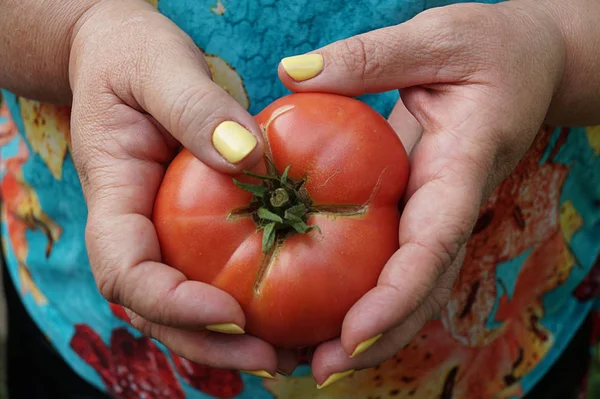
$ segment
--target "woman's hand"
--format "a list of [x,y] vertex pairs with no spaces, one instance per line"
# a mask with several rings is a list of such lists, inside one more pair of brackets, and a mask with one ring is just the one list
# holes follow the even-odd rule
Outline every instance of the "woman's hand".
[[266,372],[272,375],[286,358],[279,362],[275,348],[259,339],[243,334],[245,319],[241,307],[230,295],[207,284],[188,280],[177,270],[162,264],[157,236],[150,218],[156,193],[168,163],[181,143],[205,163],[222,172],[233,173],[252,166],[261,159],[263,146],[258,128],[253,118],[223,90],[212,81],[202,53],[182,30],[142,1],[105,0],[98,3],[87,11],[75,26],[70,59],[70,80],[73,93],[72,116],[72,141],[74,161],[79,173],[89,211],[86,238],[91,266],[102,296],[126,308],[134,326],[189,360],[214,367]]
[[347,314],[340,339],[324,343],[315,350],[312,363],[313,373],[321,386],[326,386],[357,369],[375,366],[392,357],[412,339],[424,325],[445,307],[464,257],[465,244],[476,222],[481,204],[497,185],[508,175],[528,149],[545,118],[555,93],[559,89],[565,64],[565,48],[561,30],[550,15],[536,8],[511,1],[497,5],[464,4],[434,9],[424,12],[408,22],[341,41],[306,55],[282,60],[279,71],[282,80],[293,92],[322,91],[353,95],[400,89],[402,99],[389,118],[411,155],[411,172],[406,201],[399,228],[400,248],[384,268],[376,287],[365,295]]

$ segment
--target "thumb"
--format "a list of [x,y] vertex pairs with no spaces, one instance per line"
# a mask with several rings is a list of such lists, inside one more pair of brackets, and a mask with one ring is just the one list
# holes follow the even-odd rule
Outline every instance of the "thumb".
[[[259,127],[253,117],[223,89],[213,82],[202,67],[202,60],[190,60],[189,65],[177,66],[181,72],[171,79],[152,79],[153,84],[148,86],[140,93],[147,111],[193,154],[210,167],[223,172],[234,173],[250,168],[258,163],[263,154],[263,142]],[[160,72],[164,72],[175,69],[168,59]]]
[[[165,18],[161,20],[163,32],[159,35],[154,35],[153,40],[158,40],[162,43],[177,43],[169,46],[161,45],[147,47],[149,51],[160,50],[160,53],[144,56],[140,63],[148,62],[150,65],[142,65],[136,69],[141,72],[130,78],[130,96],[134,105],[138,105],[147,112],[174,137],[195,156],[210,167],[224,173],[237,173],[256,165],[262,157],[264,147],[261,132],[254,118],[222,88],[212,81],[209,69],[202,53],[191,39]],[[122,93],[121,97],[126,97],[128,93]]]
[[453,82],[467,74],[471,64],[467,57],[455,57],[455,55],[473,53],[472,49],[468,49],[467,33],[458,32],[461,26],[461,18],[451,6],[427,11],[404,23],[394,26],[380,29],[341,40],[307,54],[293,56],[285,58],[281,61],[278,71],[281,80],[287,88],[295,92],[321,91],[351,96],[381,92],[420,85],[444,82]]

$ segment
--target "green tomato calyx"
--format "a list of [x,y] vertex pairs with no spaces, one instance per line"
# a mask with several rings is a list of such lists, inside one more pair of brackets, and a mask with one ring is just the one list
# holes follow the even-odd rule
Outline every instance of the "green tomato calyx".
[[277,171],[271,160],[265,157],[267,168],[267,175],[256,174],[248,171],[243,172],[247,175],[259,179],[261,184],[253,184],[243,183],[233,178],[234,183],[240,188],[253,194],[252,199],[248,207],[237,210],[234,214],[239,216],[246,215],[251,215],[259,229],[263,230],[262,252],[266,254],[271,252],[275,247],[275,243],[282,242],[288,236],[295,233],[306,234],[313,230],[321,231],[317,225],[307,225],[311,210],[312,202],[305,187],[304,180],[294,180],[288,176],[291,166],[287,166],[281,176]]

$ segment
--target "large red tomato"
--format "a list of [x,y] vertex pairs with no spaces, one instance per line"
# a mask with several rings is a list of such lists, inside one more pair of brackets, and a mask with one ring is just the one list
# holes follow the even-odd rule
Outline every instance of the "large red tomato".
[[274,102],[255,117],[262,129],[267,147],[265,161],[249,174],[233,177],[212,170],[184,149],[170,164],[157,196],[153,218],[158,235],[164,263],[182,271],[188,278],[209,283],[231,294],[241,305],[247,318],[246,331],[279,347],[288,348],[314,345],[339,336],[344,316],[353,304],[375,285],[383,266],[398,247],[399,202],[406,186],[409,168],[406,151],[393,129],[382,116],[361,101],[332,94],[307,93],[290,95]]

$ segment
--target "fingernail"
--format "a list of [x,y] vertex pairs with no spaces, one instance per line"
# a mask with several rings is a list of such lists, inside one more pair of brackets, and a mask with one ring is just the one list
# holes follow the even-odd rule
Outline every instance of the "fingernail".
[[224,121],[217,126],[213,132],[212,141],[214,146],[221,155],[229,162],[234,164],[245,158],[257,145],[257,140],[249,131],[237,122],[229,121]]
[[319,54],[306,54],[308,55],[303,55],[288,57],[281,60],[282,65],[287,74],[296,81],[304,81],[313,78],[321,72],[323,68],[323,57]]
[[226,334],[238,335],[245,334],[244,329],[237,325],[232,323],[225,323],[221,324],[207,325],[205,328],[210,331]]
[[317,389],[322,389],[354,373],[355,370],[349,370],[347,371],[331,374],[322,384],[318,385],[317,384]]
[[382,336],[382,334],[379,334],[358,344],[353,352],[350,356],[352,358],[364,352],[376,343]]
[[239,370],[242,372],[251,375],[263,378],[274,379],[275,377],[266,371],[264,370],[249,371],[247,370]]

